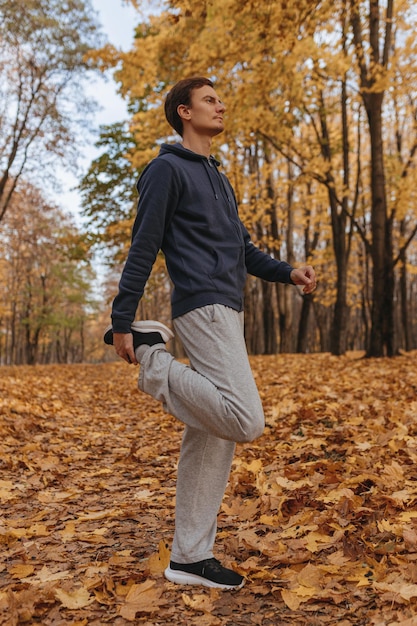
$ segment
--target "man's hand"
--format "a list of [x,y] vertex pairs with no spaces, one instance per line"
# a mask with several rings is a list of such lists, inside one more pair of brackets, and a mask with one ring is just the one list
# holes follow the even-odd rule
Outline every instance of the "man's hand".
[[138,364],[135,354],[133,344],[133,337],[132,333],[113,333],[113,344],[117,355],[126,361],[130,364]]
[[312,266],[306,266],[294,269],[291,273],[290,277],[294,284],[299,285],[304,285],[303,293],[308,294],[312,293],[316,287],[316,279],[315,272]]

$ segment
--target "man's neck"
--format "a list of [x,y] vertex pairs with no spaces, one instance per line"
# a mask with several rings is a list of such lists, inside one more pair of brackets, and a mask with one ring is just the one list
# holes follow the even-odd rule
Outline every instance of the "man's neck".
[[212,141],[211,137],[205,136],[184,136],[183,138],[182,145],[187,149],[199,154],[209,157],[211,153],[211,145]]

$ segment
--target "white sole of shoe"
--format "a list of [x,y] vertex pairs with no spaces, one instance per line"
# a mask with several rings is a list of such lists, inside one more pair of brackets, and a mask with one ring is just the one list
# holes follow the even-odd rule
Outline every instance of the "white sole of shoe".
[[[169,340],[174,338],[174,333],[166,326],[160,322],[154,321],[144,321],[132,322],[131,329],[140,332],[159,332],[164,342],[167,343]],[[104,335],[105,335],[112,330],[112,325],[110,325],[104,330]]]
[[227,590],[232,590],[241,589],[245,583],[244,578],[240,585],[227,585],[215,582],[198,575],[189,573],[179,570],[172,570],[169,566],[165,570],[164,574],[167,580],[174,583],[182,585],[202,585],[206,587]]
[[174,333],[166,326],[160,322],[156,321],[148,320],[133,322],[131,326],[132,330],[145,333],[156,332],[160,333],[163,340],[166,343],[174,337]]

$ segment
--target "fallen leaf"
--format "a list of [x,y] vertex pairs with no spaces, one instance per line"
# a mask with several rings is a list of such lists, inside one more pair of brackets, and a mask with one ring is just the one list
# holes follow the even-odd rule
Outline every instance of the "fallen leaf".
[[214,606],[213,602],[209,596],[201,594],[196,594],[191,597],[184,593],[182,595],[182,599],[185,605],[197,611],[201,611],[205,613],[211,614],[213,610]]
[[168,567],[170,559],[170,552],[168,544],[162,540],[159,543],[158,551],[152,555],[149,559],[149,569],[151,574],[160,574]]
[[390,592],[393,594],[393,597],[397,596],[402,598],[407,601],[413,598],[417,598],[417,584],[411,584],[404,581],[398,581],[393,583],[377,582],[372,585],[376,590]]
[[162,593],[162,588],[155,588],[155,581],[149,580],[141,584],[133,584],[126,597],[125,602],[120,609],[120,616],[130,621],[134,621],[138,612],[145,613],[153,613],[157,611],[159,606]]
[[35,569],[33,565],[29,564],[20,564],[12,566],[8,571],[13,577],[21,579],[29,576],[33,573]]
[[94,602],[94,598],[91,597],[87,589],[83,588],[79,588],[68,592],[62,589],[54,589],[55,596],[59,599],[61,603],[65,608],[72,609],[76,609],[83,608]]

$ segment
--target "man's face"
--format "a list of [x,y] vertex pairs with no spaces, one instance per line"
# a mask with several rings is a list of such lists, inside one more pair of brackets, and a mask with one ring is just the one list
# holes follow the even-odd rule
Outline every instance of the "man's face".
[[196,132],[209,135],[214,136],[220,133],[224,130],[224,121],[223,116],[226,108],[212,87],[206,85],[192,91],[191,98],[191,106],[187,108],[189,119],[193,128]]

